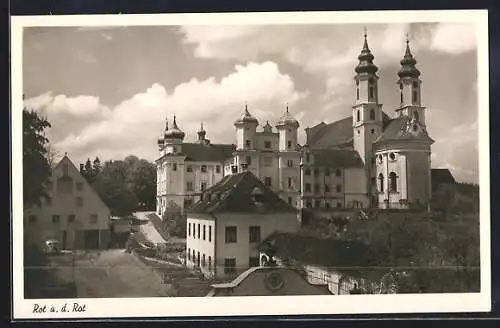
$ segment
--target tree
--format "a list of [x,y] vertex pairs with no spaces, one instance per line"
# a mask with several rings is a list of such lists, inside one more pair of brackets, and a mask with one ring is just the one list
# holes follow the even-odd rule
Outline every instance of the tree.
[[93,162],[93,168],[94,178],[95,178],[100,174],[102,169],[101,164],[101,163],[98,157],[96,157]]
[[145,160],[140,160],[134,171],[132,172],[131,176],[131,180],[132,188],[134,192],[137,197],[138,203],[138,208],[145,210],[154,210],[156,203],[156,166],[153,164]]
[[35,205],[40,205],[42,198],[46,199],[50,198],[46,191],[45,186],[51,171],[50,163],[47,158],[47,146],[49,141],[44,134],[45,129],[52,127],[45,117],[39,117],[35,111],[24,108],[23,111],[23,189],[24,205],[26,209]]

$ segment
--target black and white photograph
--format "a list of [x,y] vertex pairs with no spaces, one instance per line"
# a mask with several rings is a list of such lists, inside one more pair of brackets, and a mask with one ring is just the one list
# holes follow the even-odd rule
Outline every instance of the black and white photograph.
[[486,311],[490,309],[488,34],[487,11],[411,11],[403,12],[259,13],[12,17],[13,242],[14,314],[20,318],[79,318],[96,317],[234,315]]

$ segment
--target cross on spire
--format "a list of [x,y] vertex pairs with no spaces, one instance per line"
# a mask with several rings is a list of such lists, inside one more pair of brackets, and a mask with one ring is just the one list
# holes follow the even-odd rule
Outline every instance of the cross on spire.
[[364,37],[366,40],[367,36],[367,28],[368,27],[364,26]]

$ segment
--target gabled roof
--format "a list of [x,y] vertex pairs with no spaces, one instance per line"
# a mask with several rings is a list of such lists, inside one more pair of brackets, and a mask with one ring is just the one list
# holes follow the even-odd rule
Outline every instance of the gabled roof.
[[324,167],[335,168],[360,167],[364,167],[363,161],[356,150],[350,149],[313,149],[312,153],[314,157],[314,165]]
[[[351,116],[329,124],[322,122],[311,128],[306,128],[306,143],[312,148],[327,148],[348,146],[352,147],[353,133],[353,129],[352,125],[353,117]],[[386,126],[391,119],[387,114],[383,112],[383,125]]]
[[186,161],[205,162],[223,162],[229,158],[231,158],[233,153],[236,149],[236,146],[231,144],[214,144],[192,143],[182,143],[182,150],[186,157]]
[[431,177],[432,185],[433,187],[438,186],[442,184],[454,184],[457,182],[456,181],[449,169],[431,169]]
[[366,267],[371,259],[369,246],[359,241],[349,241],[337,239],[323,239],[312,236],[307,236],[290,233],[280,232],[276,232],[272,234],[261,243],[259,250],[262,251],[272,248],[274,252],[274,256],[284,260],[289,259],[305,264],[334,268]]
[[201,199],[186,211],[190,213],[236,212],[245,213],[296,212],[296,209],[283,200],[273,191],[269,188],[259,179],[249,171],[239,173],[226,176],[216,184],[204,192]]
[[[383,132],[375,141],[375,143],[380,143],[388,141],[407,140],[419,140],[428,142],[432,143],[433,141],[429,136],[424,126],[423,126],[411,117],[407,116],[400,116],[402,117],[395,118],[389,121]],[[413,131],[413,127],[416,127],[417,131]]]

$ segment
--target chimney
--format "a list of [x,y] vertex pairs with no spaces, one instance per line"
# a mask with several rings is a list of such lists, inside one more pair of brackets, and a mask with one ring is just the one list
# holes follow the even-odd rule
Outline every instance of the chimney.
[[236,165],[232,165],[231,168],[231,170],[232,174],[236,174],[237,172],[237,166]]

